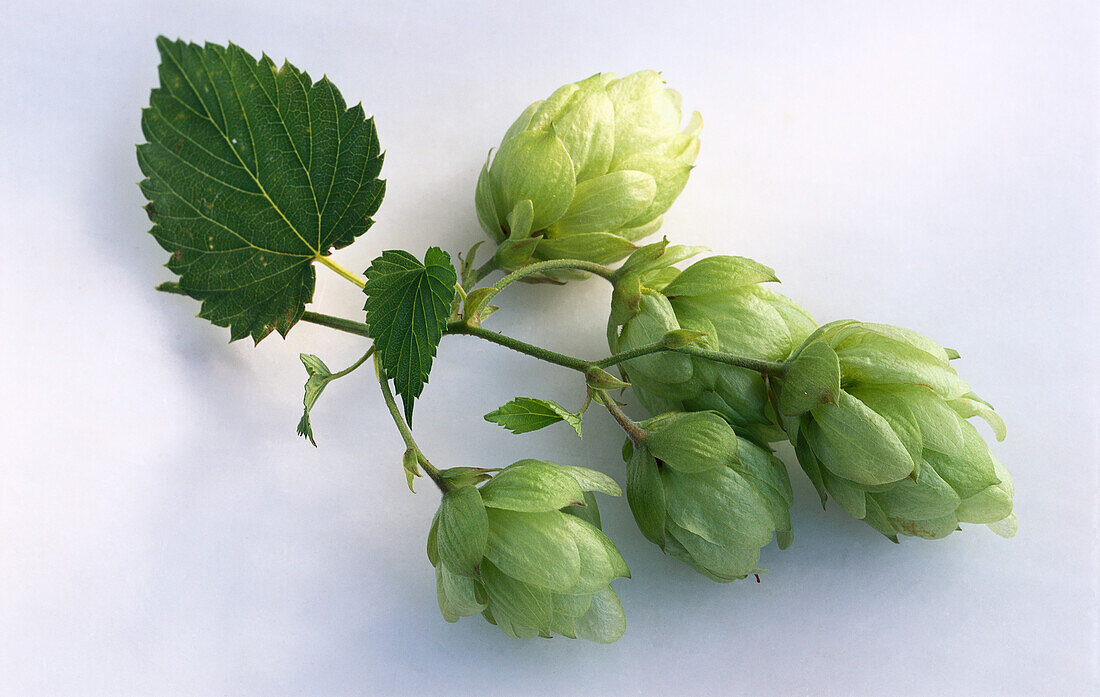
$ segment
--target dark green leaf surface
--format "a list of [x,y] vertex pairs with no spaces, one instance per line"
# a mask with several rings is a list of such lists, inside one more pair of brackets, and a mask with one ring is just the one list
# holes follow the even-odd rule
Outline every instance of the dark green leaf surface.
[[312,261],[348,244],[368,229],[384,194],[384,182],[377,179],[383,160],[374,124],[358,105],[348,110],[338,90],[325,77],[316,82],[287,62],[279,69],[266,55],[258,61],[239,47],[190,44],[159,37],[160,87],[153,90],[141,124],[148,142],[138,146],[138,161],[146,178],[141,184],[156,240],[171,254],[167,267],[180,276],[180,287],[203,305],[199,316],[230,329],[232,341],[250,335],[258,342],[274,329],[284,335],[299,320],[314,292],[315,276]]
[[516,434],[528,433],[565,420],[573,429],[578,437],[582,437],[581,417],[553,401],[527,397],[518,397],[483,416],[486,420],[500,425]]
[[451,302],[455,294],[456,272],[447,253],[433,246],[427,252],[423,263],[404,250],[388,250],[374,260],[365,273],[367,281],[364,291],[368,297],[365,306],[369,334],[375,341],[375,347],[387,377],[394,381],[395,389],[402,397],[406,418],[411,424],[413,404],[427,382],[433,359],[447,321]]

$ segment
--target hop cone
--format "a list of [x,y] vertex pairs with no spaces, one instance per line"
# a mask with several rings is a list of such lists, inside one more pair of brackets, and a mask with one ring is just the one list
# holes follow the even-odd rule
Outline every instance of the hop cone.
[[476,205],[480,224],[498,245],[497,262],[503,269],[521,266],[530,259],[575,258],[606,264],[624,258],[635,249],[634,242],[658,230],[662,216],[685,186],[699,149],[700,115],[694,112],[682,131],[680,97],[653,71],[641,71],[622,78],[606,73],[560,87],[547,99],[530,105],[506,133],[491,163],[487,162],[480,175],[476,192]]
[[930,539],[946,537],[963,522],[988,524],[996,533],[1010,537],[1016,530],[1011,479],[968,418],[979,415],[991,425],[999,441],[1005,434],[1003,421],[958,375],[948,362],[958,355],[923,336],[902,328],[847,320],[826,325],[813,334],[792,357],[784,379],[775,382],[779,408],[800,463],[813,482],[824,503],[829,495],[852,515],[865,521],[896,542],[898,533]]
[[629,570],[615,546],[600,530],[592,490],[619,496],[620,490],[612,479],[596,471],[532,460],[522,460],[504,469],[481,487],[460,486],[447,492],[433,521],[426,549],[436,572],[438,605],[449,623],[478,612],[512,638],[559,635],[605,643],[616,641],[626,628],[622,605],[608,583],[616,577],[629,577]]
[[[612,353],[628,351],[660,340],[668,332],[683,328],[699,333],[701,345],[721,351],[764,360],[783,361],[816,327],[809,315],[790,299],[760,284],[777,280],[771,269],[746,258],[714,255],[696,262],[681,272],[667,266],[656,270],[649,263],[646,273],[629,273],[619,276],[612,302],[609,342]],[[652,413],[712,410],[721,414],[742,436],[763,444],[784,438],[770,408],[763,378],[754,371],[676,353],[664,352],[633,359],[623,364],[623,371],[643,405]],[[674,261],[683,258],[682,248],[672,247],[663,255]]]
[[782,550],[792,542],[789,508],[793,499],[786,469],[770,452],[738,437],[722,417],[710,412],[660,414],[639,425],[649,433],[643,442],[634,445],[628,460],[627,496],[630,508],[643,534],[661,548],[715,581],[728,582],[762,570],[757,568],[760,551],[775,535]]

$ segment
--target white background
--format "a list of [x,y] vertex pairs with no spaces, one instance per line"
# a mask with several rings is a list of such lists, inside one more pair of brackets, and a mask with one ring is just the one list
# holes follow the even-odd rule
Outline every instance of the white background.
[[[5,3],[0,16],[0,225],[7,260],[0,275],[0,695],[743,694],[1080,694],[1099,687],[1098,444],[1098,11],[1092,3],[570,3],[226,2]],[[313,352],[340,368],[363,351],[362,341],[304,324],[255,348],[196,318],[195,302],[151,290],[170,277],[143,211],[134,148],[158,61],[153,39],[158,34],[239,44],[332,78],[347,98],[375,114],[386,155],[387,196],[371,232],[336,258],[357,270],[385,248],[464,250],[481,237],[471,201],[477,171],[516,113],[560,84],[598,72],[657,68],[706,122],[698,166],[662,230],[676,240],[758,259],[776,268],[786,290],[822,321],[851,317],[911,326],[962,352],[959,371],[1009,422],[1009,439],[992,447],[1015,476],[1020,534],[1009,542],[973,525],[940,543],[906,539],[897,547],[832,506],[824,513],[796,467],[793,547],[765,551],[763,583],[712,584],[643,541],[623,501],[603,500],[605,527],[624,552],[635,578],[616,583],[628,615],[628,634],[611,647],[564,640],[514,642],[476,617],[450,627],[439,616],[423,541],[438,497],[425,480],[409,495],[400,468],[401,446],[368,370],[330,386],[313,414],[319,449],[295,436],[304,375],[297,353]],[[606,413],[590,412],[581,442],[564,427],[513,437],[479,417],[518,393],[578,404],[582,386],[574,375],[466,337],[445,338],[415,421],[422,444],[437,464],[498,466],[528,455],[599,468],[624,481],[619,435]],[[602,357],[607,287],[594,281],[566,286],[510,288],[490,326],[579,356]],[[357,290],[322,269],[315,308],[355,317],[363,300]]]

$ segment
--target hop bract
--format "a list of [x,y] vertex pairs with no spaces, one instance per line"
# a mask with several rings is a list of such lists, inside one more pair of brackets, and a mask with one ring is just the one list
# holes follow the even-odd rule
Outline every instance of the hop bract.
[[[669,331],[684,329],[699,333],[701,345],[716,350],[764,360],[783,361],[817,327],[809,315],[790,299],[760,284],[777,280],[771,269],[747,258],[728,256],[711,256],[698,261],[680,272],[670,267],[652,270],[638,278],[631,274],[620,275],[613,298],[608,342],[612,353],[624,352],[658,341]],[[626,361],[622,369],[642,404],[652,413],[712,410],[721,414],[739,434],[762,444],[782,439],[783,435],[774,417],[762,377],[755,371],[666,351]],[[673,260],[680,258],[676,248],[669,248]]]
[[846,320],[829,324],[816,331],[792,357],[783,380],[776,381],[779,409],[801,465],[816,486],[823,503],[829,495],[846,510],[897,542],[897,533],[931,539],[941,538],[958,529],[959,523],[984,523],[1003,536],[1011,536],[1016,530],[1011,479],[968,418],[977,415],[989,422],[999,441],[1006,435],[1003,422],[990,406],[975,395],[948,362],[957,354],[914,332],[897,327]]
[[634,444],[628,460],[627,499],[642,533],[661,548],[716,581],[728,582],[762,570],[757,568],[761,548],[775,536],[781,549],[787,548],[792,538],[789,510],[793,498],[786,469],[770,452],[738,437],[722,417],[712,412],[662,414],[639,424],[649,433],[642,442]]
[[497,262],[503,268],[516,268],[531,259],[576,258],[605,264],[624,258],[635,248],[634,242],[658,230],[663,215],[683,189],[699,149],[700,116],[696,111],[682,130],[680,94],[666,87],[658,72],[641,71],[620,79],[607,72],[559,88],[548,99],[531,104],[507,131],[494,157],[482,170],[476,190],[476,206],[481,226],[498,245]]
[[504,469],[480,487],[462,485],[445,493],[429,534],[426,552],[436,571],[438,605],[449,623],[478,612],[512,638],[559,635],[605,643],[617,640],[626,628],[622,606],[609,584],[614,578],[629,577],[629,571],[616,546],[600,531],[591,490],[619,496],[620,490],[612,479],[596,471],[533,460],[522,460]]

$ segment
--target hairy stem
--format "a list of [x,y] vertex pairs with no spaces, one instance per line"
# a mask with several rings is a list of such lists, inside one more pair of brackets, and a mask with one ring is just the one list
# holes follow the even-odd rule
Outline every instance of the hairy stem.
[[349,374],[360,367],[364,363],[374,354],[375,348],[373,344],[358,360],[346,368],[330,375],[330,380],[340,378]]
[[586,373],[591,365],[589,361],[563,354],[528,343],[482,327],[472,327],[460,321],[448,323],[445,334],[468,335],[477,337],[553,364]]
[[417,444],[410,429],[403,416],[397,404],[389,385],[389,381],[384,375],[379,357],[375,355],[375,367],[383,397],[392,418],[407,448],[415,452],[419,463],[441,492],[446,493],[452,486],[440,476],[440,471],[432,465]]
[[596,367],[607,368],[638,357],[656,353],[669,351],[701,358],[733,366],[745,368],[767,375],[781,376],[785,368],[785,363],[764,360],[706,349],[701,347],[691,345],[673,348],[666,345],[661,341],[610,356],[595,362]]
[[307,322],[368,338],[370,338],[368,331],[368,326],[364,323],[320,313],[305,311],[301,319]]
[[645,439],[648,433],[635,422],[630,419],[619,407],[616,401],[606,391],[600,390],[597,394],[596,398],[607,410],[635,445],[641,444]]

